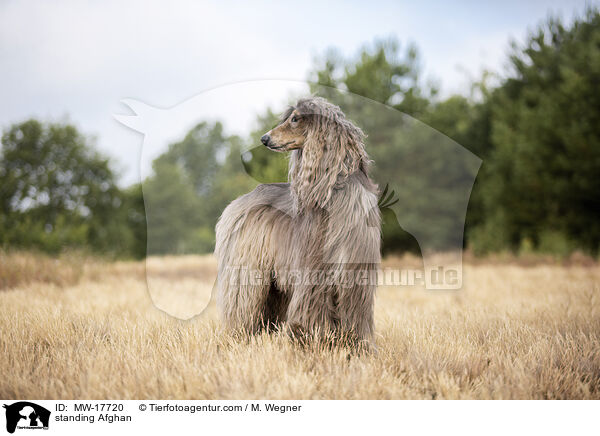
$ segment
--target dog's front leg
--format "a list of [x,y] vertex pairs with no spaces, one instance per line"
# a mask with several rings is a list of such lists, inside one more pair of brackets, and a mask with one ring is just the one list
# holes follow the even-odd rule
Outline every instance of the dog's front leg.
[[373,275],[371,270],[366,268],[362,270],[352,270],[353,281],[349,285],[340,287],[340,296],[337,308],[340,320],[339,327],[342,336],[348,343],[368,350],[374,346],[373,340],[374,330],[374,300],[376,288],[376,284],[371,282]]
[[319,284],[307,284],[295,288],[287,312],[287,322],[291,335],[298,339],[306,340],[311,338],[324,339],[333,339],[334,334],[339,320],[336,314],[335,302],[330,289],[327,285]]

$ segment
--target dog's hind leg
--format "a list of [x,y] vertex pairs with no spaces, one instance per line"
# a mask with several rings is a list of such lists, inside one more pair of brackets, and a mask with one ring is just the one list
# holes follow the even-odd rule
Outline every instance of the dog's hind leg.
[[255,271],[250,271],[246,268],[232,268],[228,271],[223,270],[219,272],[218,282],[219,290],[217,297],[217,307],[224,323],[229,329],[256,333],[261,330],[264,320],[264,309],[269,295],[270,283],[263,278]]

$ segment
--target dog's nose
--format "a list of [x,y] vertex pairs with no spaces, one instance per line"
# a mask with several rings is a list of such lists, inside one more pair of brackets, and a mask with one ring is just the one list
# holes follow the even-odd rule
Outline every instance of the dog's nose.
[[270,136],[267,134],[266,134],[261,137],[261,141],[266,147],[270,141]]

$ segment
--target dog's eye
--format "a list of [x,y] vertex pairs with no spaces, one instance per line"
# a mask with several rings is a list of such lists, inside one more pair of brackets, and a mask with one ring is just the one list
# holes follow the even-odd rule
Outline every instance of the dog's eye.
[[298,118],[294,115],[291,119],[291,122],[294,123],[298,122]]

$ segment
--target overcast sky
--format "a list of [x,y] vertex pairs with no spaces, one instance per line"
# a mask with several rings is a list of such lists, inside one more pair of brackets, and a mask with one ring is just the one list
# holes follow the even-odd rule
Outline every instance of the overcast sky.
[[[347,56],[355,55],[362,44],[394,35],[403,43],[411,41],[419,47],[424,75],[438,81],[444,95],[467,92],[469,80],[479,77],[483,68],[501,71],[510,39],[523,40],[527,31],[554,12],[569,21],[575,13],[581,14],[589,1],[569,0],[499,1],[492,5],[475,1],[453,2],[370,2],[302,1],[289,2],[111,1],[0,1],[0,127],[32,117],[55,121],[68,119],[87,134],[96,136],[98,148],[113,157],[123,185],[139,180],[139,164],[142,136],[117,122],[111,114],[128,112],[119,101],[124,98],[134,98],[158,107],[171,107],[208,89],[236,82],[261,79],[305,80],[315,56],[322,55],[328,47],[336,47]],[[260,109],[284,101],[291,90],[276,85],[272,92],[240,94],[224,93],[228,99],[214,105],[214,118],[222,118],[229,132],[242,134],[250,127],[255,114],[244,108]]]

